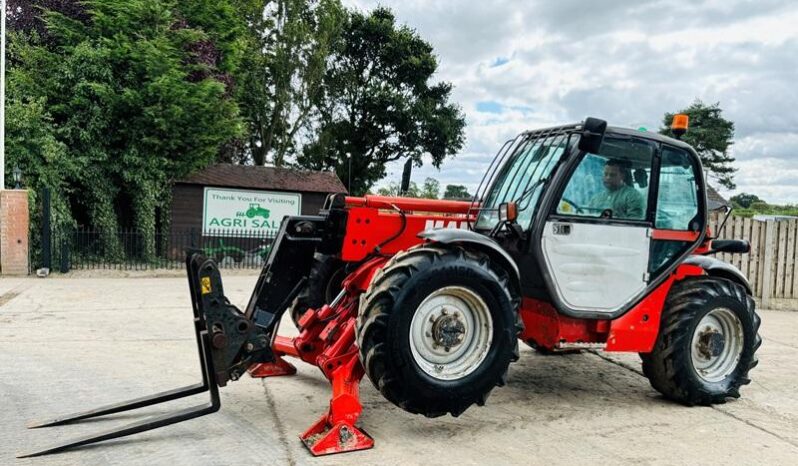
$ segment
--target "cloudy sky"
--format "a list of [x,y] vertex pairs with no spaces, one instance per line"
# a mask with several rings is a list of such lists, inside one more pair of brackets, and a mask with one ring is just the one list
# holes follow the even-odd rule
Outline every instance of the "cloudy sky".
[[[400,1],[346,0],[348,4],[366,11],[380,5],[392,8],[401,22],[415,29],[433,45],[439,58],[438,79],[454,83],[453,100],[461,105],[467,117],[467,147],[439,172],[429,165],[415,171],[413,179],[418,182],[431,175],[443,184],[458,183],[475,186],[500,144],[521,130],[582,120],[588,115],[602,118],[617,126],[658,128],[664,112],[682,109],[698,98],[709,103],[720,102],[725,116],[735,122],[736,134],[732,154],[736,159],[738,192],[752,192],[772,203],[798,203],[798,2],[783,0],[682,2],[637,0],[593,1],[564,0],[544,1],[404,0]],[[391,179],[400,179],[400,166],[389,169]]]

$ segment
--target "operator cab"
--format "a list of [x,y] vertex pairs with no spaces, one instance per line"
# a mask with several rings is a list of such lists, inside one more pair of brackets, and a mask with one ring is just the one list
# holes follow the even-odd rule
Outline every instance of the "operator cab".
[[[606,126],[602,120],[588,119],[586,123],[524,133],[504,146],[476,194],[482,201],[474,227],[476,231],[493,236],[513,257],[520,267],[523,296],[550,301],[565,315],[582,318],[615,318],[636,304],[664,279],[702,241],[706,224],[705,190],[700,159],[690,146],[678,140],[654,133]],[[502,217],[510,205],[510,212],[517,211],[512,221]]]

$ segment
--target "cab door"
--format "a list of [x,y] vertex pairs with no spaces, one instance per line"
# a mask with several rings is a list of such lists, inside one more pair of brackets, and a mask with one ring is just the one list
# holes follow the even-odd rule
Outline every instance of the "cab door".
[[686,254],[690,252],[701,239],[701,234],[705,229],[705,210],[706,210],[704,189],[700,174],[701,170],[696,158],[684,149],[663,144],[661,151],[657,187],[656,204],[649,270],[650,276],[654,279],[666,272],[668,268],[678,261]]
[[651,141],[632,137],[612,137],[607,135],[598,154],[585,153],[571,171],[554,209],[545,221],[541,237],[541,251],[551,291],[561,307],[581,315],[613,315],[647,288],[650,277],[650,257],[654,215],[648,192],[658,146]]

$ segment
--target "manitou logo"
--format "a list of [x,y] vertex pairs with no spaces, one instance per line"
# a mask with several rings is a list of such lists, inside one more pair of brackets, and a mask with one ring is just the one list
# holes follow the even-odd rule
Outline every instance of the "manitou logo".
[[468,222],[462,221],[449,221],[447,222],[443,220],[427,220],[425,224],[425,230],[434,229],[442,229],[446,228],[451,229],[461,229],[468,230]]

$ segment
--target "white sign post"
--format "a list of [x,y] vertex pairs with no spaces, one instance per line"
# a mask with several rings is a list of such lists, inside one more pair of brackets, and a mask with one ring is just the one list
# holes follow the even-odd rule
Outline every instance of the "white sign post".
[[272,235],[276,234],[284,216],[300,215],[301,209],[301,193],[282,193],[262,191],[249,191],[206,187],[204,191],[203,214],[203,236],[210,236],[257,236]]

